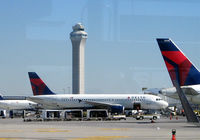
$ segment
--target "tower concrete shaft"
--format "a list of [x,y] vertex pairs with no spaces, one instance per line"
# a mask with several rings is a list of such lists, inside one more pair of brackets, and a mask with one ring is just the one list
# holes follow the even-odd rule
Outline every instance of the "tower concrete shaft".
[[79,23],[74,26],[73,25],[73,30],[70,34],[70,38],[72,43],[72,53],[73,57],[72,59],[73,63],[72,74],[72,94],[84,94],[85,90],[84,83],[84,61],[85,45],[87,37],[87,33],[84,30],[84,26],[81,24]]

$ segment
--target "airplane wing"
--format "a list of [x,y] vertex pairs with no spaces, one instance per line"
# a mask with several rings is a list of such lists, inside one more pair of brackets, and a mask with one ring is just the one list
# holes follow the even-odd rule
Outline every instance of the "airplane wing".
[[191,87],[181,87],[181,88],[186,95],[199,95],[199,94],[196,90]]
[[100,107],[104,108],[106,107],[109,108],[115,106],[123,106],[119,104],[114,104],[102,102],[91,101],[79,100],[79,102],[83,102],[94,106],[102,108]]

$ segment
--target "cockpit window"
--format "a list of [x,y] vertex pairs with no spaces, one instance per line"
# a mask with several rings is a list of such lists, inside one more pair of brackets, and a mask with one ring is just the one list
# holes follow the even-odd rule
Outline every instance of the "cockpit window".
[[157,101],[163,100],[160,98],[156,98],[156,102]]

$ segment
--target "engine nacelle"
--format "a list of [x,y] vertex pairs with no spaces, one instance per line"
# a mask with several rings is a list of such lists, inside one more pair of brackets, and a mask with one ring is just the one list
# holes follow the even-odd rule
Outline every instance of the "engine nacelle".
[[111,106],[111,113],[115,113],[120,114],[124,113],[124,106],[120,105],[114,105],[116,106]]
[[176,88],[174,87],[170,88],[165,88],[160,90],[159,93],[167,96],[167,95],[171,96],[169,95],[178,94],[176,92]]

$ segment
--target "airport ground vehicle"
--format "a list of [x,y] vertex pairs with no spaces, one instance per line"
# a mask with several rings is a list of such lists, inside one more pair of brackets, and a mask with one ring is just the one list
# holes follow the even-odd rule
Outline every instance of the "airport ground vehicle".
[[112,118],[112,120],[126,120],[126,115],[113,115]]
[[200,111],[198,110],[194,110],[195,115],[199,118],[200,118]]
[[137,119],[135,120],[141,120],[146,119],[155,120],[160,119],[160,114],[140,114],[133,116]]
[[92,110],[87,110],[87,120],[107,120],[109,117],[108,110],[104,109],[90,109]]
[[108,110],[104,109],[90,109],[86,111],[85,111],[78,109],[74,109],[72,110],[42,110],[36,114],[32,114],[29,112],[25,112],[23,113],[27,115],[24,115],[24,121],[85,121],[94,120],[98,121],[105,120],[126,120],[126,116],[124,115],[110,115],[112,114],[108,113]]
[[144,111],[142,110],[125,110],[126,117],[127,116],[132,116],[138,113],[142,113]]

